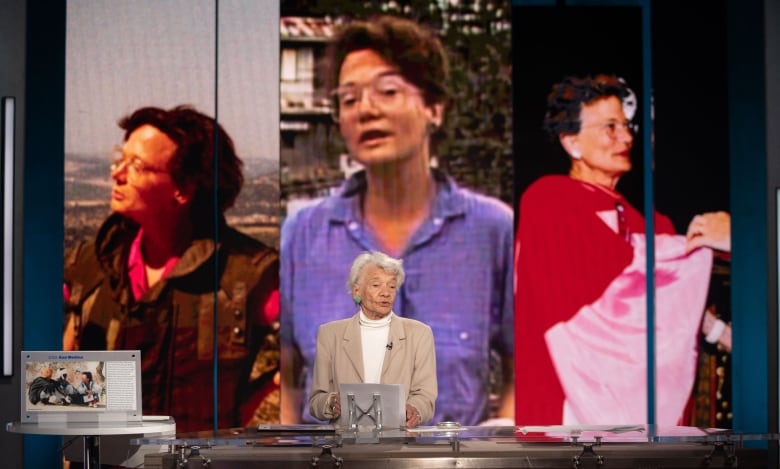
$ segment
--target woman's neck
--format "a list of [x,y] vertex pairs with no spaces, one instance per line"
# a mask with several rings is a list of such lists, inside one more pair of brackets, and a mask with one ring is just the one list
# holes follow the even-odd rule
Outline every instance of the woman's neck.
[[601,189],[618,197],[619,195],[616,190],[616,186],[620,178],[620,175],[610,175],[598,172],[581,170],[579,166],[573,166],[568,175],[573,179],[581,181],[600,188]]
[[366,171],[367,189],[363,202],[364,214],[376,217],[401,221],[408,220],[413,220],[421,215],[427,216],[430,204],[435,194],[435,183],[427,159],[418,159],[411,161],[394,162],[390,164],[369,166]]
[[170,258],[180,256],[192,240],[192,226],[188,219],[184,218],[174,223],[148,224],[143,226],[143,236],[141,240],[141,250],[144,262],[149,268],[162,268]]
[[360,324],[369,327],[382,327],[389,324],[392,315],[392,311],[385,315],[371,314],[361,307],[360,314]]
[[429,216],[436,191],[436,184],[426,159],[426,164],[407,165],[399,164],[386,165],[380,168],[372,167],[367,173],[367,190],[362,202],[363,219],[365,224],[372,233],[381,250],[392,256],[401,256],[411,240],[414,234]]

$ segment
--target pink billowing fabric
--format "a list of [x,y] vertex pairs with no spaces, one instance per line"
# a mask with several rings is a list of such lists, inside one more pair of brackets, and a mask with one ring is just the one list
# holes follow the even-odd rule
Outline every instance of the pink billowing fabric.
[[[557,374],[566,396],[567,416],[573,420],[563,424],[634,424],[647,422],[646,359],[646,256],[644,235],[632,235],[634,257],[632,262],[606,289],[598,300],[583,307],[569,321],[557,323],[546,332],[545,338]],[[704,247],[686,255],[684,236],[657,235],[655,239],[656,333],[656,423],[660,425],[675,425],[681,417],[695,379],[698,335],[709,283],[712,263],[712,251]]]

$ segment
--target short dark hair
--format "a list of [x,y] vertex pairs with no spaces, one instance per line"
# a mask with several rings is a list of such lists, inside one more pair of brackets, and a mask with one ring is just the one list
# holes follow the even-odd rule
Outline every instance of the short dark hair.
[[583,105],[588,105],[600,100],[613,96],[622,101],[630,92],[625,82],[613,75],[599,74],[599,75],[582,77],[572,76],[565,77],[562,81],[553,85],[551,92],[547,95],[547,109],[543,123],[543,129],[552,137],[557,137],[563,134],[577,134],[580,130],[580,112]]
[[[243,185],[242,162],[236,154],[232,140],[225,130],[210,117],[189,106],[182,105],[166,110],[155,107],[143,107],[124,117],[118,123],[119,127],[125,130],[125,141],[138,128],[144,125],[151,125],[167,135],[177,146],[176,151],[167,168],[170,172],[173,180],[181,189],[192,185],[194,190],[190,213],[194,222],[212,212],[216,207],[221,215],[233,205]],[[217,169],[216,188],[215,187],[215,156]],[[217,132],[217,138],[215,142],[215,127]]]
[[91,372],[89,371],[85,371],[81,373],[86,376],[87,376],[88,380],[89,381],[93,381],[93,377]]
[[445,103],[449,96],[448,86],[449,64],[444,47],[436,34],[428,28],[408,19],[383,14],[365,21],[354,20],[338,27],[330,46],[328,54],[330,70],[330,88],[337,87],[341,67],[347,55],[355,51],[368,49],[374,51],[396,67],[403,78],[422,90],[426,105]]

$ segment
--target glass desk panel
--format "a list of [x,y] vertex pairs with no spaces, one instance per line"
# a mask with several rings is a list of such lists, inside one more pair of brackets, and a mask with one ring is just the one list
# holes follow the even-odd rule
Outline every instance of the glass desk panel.
[[427,444],[438,442],[451,443],[454,439],[461,442],[474,441],[488,441],[499,443],[672,443],[740,442],[753,441],[776,441],[780,436],[776,433],[746,433],[725,429],[686,427],[661,427],[652,425],[590,426],[560,426],[456,427],[444,429],[434,426],[423,426],[413,429],[398,429],[375,431],[350,432],[333,426],[322,425],[312,426],[311,430],[297,426],[293,429],[286,425],[264,425],[260,428],[238,428],[177,435],[175,438],[157,437],[132,439],[131,444],[141,445],[150,444],[166,444],[180,446],[302,446],[317,446],[323,442],[335,442],[339,445],[370,443],[395,443],[408,444],[417,442]]
[[266,425],[261,428],[242,428],[178,435],[174,438],[136,438],[131,443],[139,445],[170,445],[168,455],[149,455],[146,460],[148,467],[173,467],[192,468],[214,463],[226,468],[275,468],[283,466],[287,469],[319,467],[382,468],[386,469],[411,467],[432,469],[447,468],[595,467],[626,468],[640,467],[669,468],[732,467],[765,468],[768,460],[768,449],[743,448],[743,441],[776,441],[778,434],[741,433],[728,430],[681,427],[628,426],[528,427],[460,427],[444,429],[437,427],[366,432],[352,432],[329,426],[291,429],[287,426]]

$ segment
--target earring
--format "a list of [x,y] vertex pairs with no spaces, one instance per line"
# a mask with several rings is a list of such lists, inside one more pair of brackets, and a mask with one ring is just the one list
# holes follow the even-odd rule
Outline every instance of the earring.
[[359,296],[355,296],[353,299],[353,300],[356,305],[360,305],[362,301],[361,297]]
[[582,156],[580,152],[578,151],[573,151],[571,155],[573,159],[577,159],[578,160],[582,158]]

